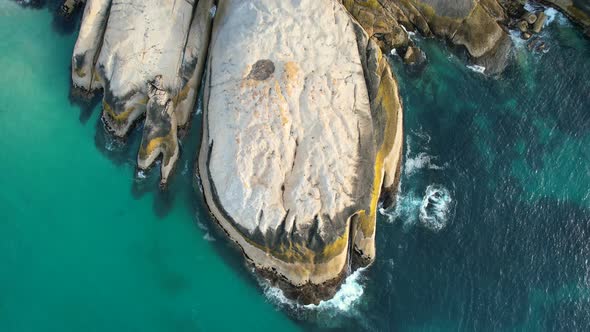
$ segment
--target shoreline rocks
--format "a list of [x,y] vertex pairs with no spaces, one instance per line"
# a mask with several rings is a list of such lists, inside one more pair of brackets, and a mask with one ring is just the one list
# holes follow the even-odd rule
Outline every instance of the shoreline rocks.
[[[506,17],[504,10],[496,0],[477,1],[473,0],[450,1],[424,0],[406,0],[402,1],[384,0],[365,1],[361,0],[342,0],[343,4],[378,43],[386,53],[389,49],[401,47],[405,53],[398,53],[403,59],[409,47],[415,47],[408,36],[408,31],[417,31],[426,37],[434,36],[446,40],[453,45],[464,48],[473,62],[478,65],[485,65],[487,74],[496,74],[502,72],[507,65],[511,42],[509,37],[502,24]],[[383,38],[391,35],[395,37]]]
[[211,19],[209,11],[213,6],[213,0],[201,0],[197,2],[175,2],[152,0],[128,0],[117,2],[109,0],[87,0],[79,34],[72,57],[72,76],[73,88],[77,95],[89,97],[96,92],[103,91],[103,111],[102,118],[106,128],[118,137],[124,137],[134,123],[144,116],[148,105],[162,106],[150,99],[161,94],[152,94],[154,85],[148,83],[156,78],[158,90],[165,90],[172,103],[166,107],[172,111],[150,113],[147,117],[141,147],[138,156],[138,168],[147,169],[160,155],[164,160],[161,169],[161,182],[164,186],[178,156],[178,147],[177,128],[186,125],[194,106],[207,50]]
[[[115,137],[124,137],[134,123],[145,117],[142,139],[137,158],[137,167],[144,171],[161,158],[161,187],[165,186],[179,155],[178,130],[188,126],[208,57],[205,79],[202,142],[197,165],[205,200],[213,216],[259,273],[301,303],[317,303],[334,295],[345,276],[358,267],[369,265],[376,258],[375,235],[378,202],[393,203],[399,183],[403,144],[403,113],[398,87],[386,57],[394,48],[404,62],[422,69],[426,57],[410,38],[409,31],[440,38],[466,52],[473,63],[485,67],[486,74],[498,74],[506,67],[512,44],[507,27],[520,29],[523,36],[530,38],[543,27],[544,13],[527,13],[522,3],[499,0],[459,0],[454,2],[435,0],[309,0],[287,1],[265,0],[190,0],[182,2],[153,0],[86,0],[80,31],[72,57],[72,93],[84,99],[102,92],[102,121]],[[60,12],[68,17],[82,1],[66,0]],[[544,44],[535,36],[528,45],[543,50]]]

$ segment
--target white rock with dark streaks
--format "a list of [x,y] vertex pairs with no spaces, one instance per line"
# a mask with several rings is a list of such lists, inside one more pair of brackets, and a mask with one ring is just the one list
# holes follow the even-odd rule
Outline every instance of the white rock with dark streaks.
[[158,112],[150,115],[149,124],[145,126],[142,143],[138,157],[138,167],[147,168],[161,155],[165,161],[162,165],[162,181],[165,181],[177,157],[178,144],[176,134],[176,127],[186,125],[194,106],[206,55],[211,24],[210,10],[213,6],[213,0],[189,0],[185,1],[165,0],[87,0],[79,36],[74,51],[72,62],[72,80],[76,91],[89,92],[103,88],[103,119],[107,127],[116,136],[123,137],[136,120],[145,113],[149,101],[148,84],[157,77],[162,89],[170,97],[171,119],[156,119]]
[[[381,161],[376,163],[384,136],[396,137],[396,127],[389,127],[392,133],[383,133],[385,119],[401,117],[401,108],[392,76],[377,47],[368,47],[366,36],[338,1],[326,0],[278,1],[268,0],[227,0],[219,3],[211,41],[204,101],[203,138],[199,163],[199,169],[208,205],[216,218],[258,268],[283,277],[305,294],[305,286],[314,287],[316,294],[303,300],[315,302],[323,296],[317,287],[340,279],[345,272],[352,248],[364,254],[369,261],[374,258],[374,227],[367,226],[367,235],[357,230],[360,223],[375,225],[374,214],[370,213],[374,196],[379,196],[384,173],[396,173],[398,162],[385,172],[382,164],[391,151],[381,153]],[[366,80],[368,55],[374,55],[376,84],[370,92]],[[390,84],[373,104],[370,95],[376,95],[382,75],[387,76]],[[389,96],[395,111],[375,117],[385,99]],[[353,239],[358,234],[367,241]],[[356,248],[357,243],[368,248]]]

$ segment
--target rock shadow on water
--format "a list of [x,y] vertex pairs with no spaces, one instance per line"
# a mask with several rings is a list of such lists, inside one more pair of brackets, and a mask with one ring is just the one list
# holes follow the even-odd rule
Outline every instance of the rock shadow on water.
[[[81,124],[86,124],[102,100],[102,93],[97,93],[85,94],[84,96],[80,96],[78,91],[73,88],[73,83],[71,83],[70,86],[71,87],[69,92],[68,97],[70,104],[76,106],[80,109],[79,120]],[[71,67],[70,70],[71,73]]]
[[[175,188],[163,187],[160,184],[160,168],[161,160],[156,161],[153,166],[146,170],[141,170],[137,169],[137,153],[141,141],[141,137],[143,129],[143,123],[142,119],[138,119],[128,133],[126,137],[122,138],[116,137],[106,129],[101,119],[96,122],[95,131],[95,145],[96,149],[118,167],[128,167],[133,169],[133,173],[129,175],[133,178],[130,189],[130,193],[134,199],[138,200],[150,193],[154,193],[154,198],[152,207],[155,214],[158,218],[162,219],[166,217],[173,207],[175,198],[177,194]],[[176,178],[173,173],[172,178]]]
[[136,163],[136,158],[140,143],[143,125],[141,120],[136,121],[136,124],[129,131],[126,137],[122,138],[116,137],[109,132],[100,118],[96,123],[95,128],[95,145],[98,151],[118,166],[129,165],[135,167]]
[[63,13],[62,6],[64,2],[63,0],[12,0],[23,7],[37,10],[46,9],[50,11],[53,15],[52,28],[55,32],[61,35],[67,35],[76,32],[81,19],[84,7],[82,1],[72,1],[73,3],[77,3],[68,14]]

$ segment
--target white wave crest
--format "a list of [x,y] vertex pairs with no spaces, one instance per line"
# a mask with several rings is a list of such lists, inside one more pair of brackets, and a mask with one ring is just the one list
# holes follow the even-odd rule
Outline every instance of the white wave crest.
[[423,195],[418,195],[413,191],[403,194],[398,195],[394,210],[379,209],[380,213],[387,217],[387,222],[392,223],[397,220],[401,220],[403,229],[406,233],[418,224],[434,232],[438,232],[447,226],[452,217],[455,203],[449,190],[442,186],[435,184],[431,184],[426,189]]
[[325,301],[322,301],[318,304],[301,305],[295,301],[288,299],[280,288],[272,286],[267,280],[259,279],[265,295],[270,302],[276,305],[293,309],[308,311],[319,311],[327,313],[331,315],[336,314],[343,314],[352,313],[355,306],[359,301],[364,293],[364,286],[362,282],[362,273],[367,268],[359,268],[347,277],[333,298]]
[[526,39],[525,41],[522,37],[521,39],[521,35],[520,31],[512,30],[511,30],[509,34],[510,37],[515,48],[519,50],[522,49],[524,49],[526,46]]
[[404,26],[400,24],[401,27],[406,33],[410,38],[410,39],[412,39],[411,37],[417,36],[416,35],[416,33],[412,31],[408,31]]
[[429,155],[426,153],[422,152],[412,158],[407,158],[404,167],[404,172],[408,175],[414,174],[417,170],[424,169],[440,170],[444,169],[444,167],[434,164],[436,158]]
[[448,224],[453,201],[450,193],[445,187],[438,185],[429,185],[426,190],[420,208],[419,217],[421,225],[432,231],[437,232],[443,229]]
[[361,279],[362,273],[366,268],[359,268],[346,278],[345,282],[343,283],[341,287],[332,299],[326,301],[322,301],[317,305],[312,304],[304,306],[309,309],[328,310],[337,310],[341,312],[346,312],[350,311],[363,295],[364,291],[363,285],[361,283]]
[[381,214],[387,217],[387,222],[392,223],[398,220],[403,220],[403,227],[404,231],[409,231],[418,221],[419,210],[422,204],[423,198],[412,191],[405,194],[398,194],[394,209],[390,210],[380,209]]
[[561,24],[565,24],[567,22],[567,18],[561,13],[555,9],[550,7],[544,10],[544,14],[548,17],[547,18],[544,23],[544,27],[548,26],[548,25],[557,20],[557,23]]
[[467,65],[466,67],[472,71],[477,73],[484,74],[486,69],[484,66],[476,65]]
[[208,231],[203,237],[206,241],[213,242],[216,240]]

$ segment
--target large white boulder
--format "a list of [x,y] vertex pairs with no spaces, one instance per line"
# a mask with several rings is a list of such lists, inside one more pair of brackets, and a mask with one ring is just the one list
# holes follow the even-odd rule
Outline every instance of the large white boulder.
[[295,288],[294,293],[305,302],[314,302],[331,295],[355,255],[365,265],[374,258],[375,213],[383,182],[389,187],[394,187],[402,146],[401,109],[396,85],[385,60],[378,49],[337,0],[276,1],[272,0],[226,0],[220,2],[212,35],[204,100],[203,136],[199,162],[199,170],[207,202],[215,217],[258,269]]

